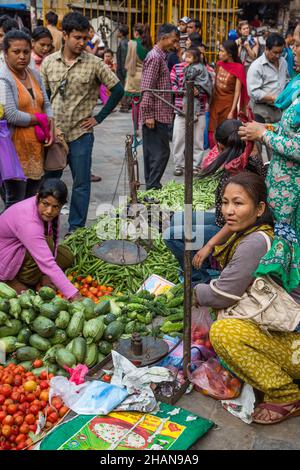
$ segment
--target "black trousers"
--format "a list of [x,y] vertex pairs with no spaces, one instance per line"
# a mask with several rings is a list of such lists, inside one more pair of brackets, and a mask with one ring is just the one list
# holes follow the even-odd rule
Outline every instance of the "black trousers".
[[36,195],[39,189],[42,180],[35,180],[29,179],[26,181],[14,180],[10,180],[4,181],[3,185],[5,196],[5,207],[6,209],[14,204],[19,202],[25,199],[32,197]]
[[162,186],[160,182],[166,168],[170,155],[168,128],[168,124],[156,122],[154,129],[150,129],[144,124],[142,129],[143,135],[143,144],[144,166],[144,172],[147,190],[152,189],[160,189]]

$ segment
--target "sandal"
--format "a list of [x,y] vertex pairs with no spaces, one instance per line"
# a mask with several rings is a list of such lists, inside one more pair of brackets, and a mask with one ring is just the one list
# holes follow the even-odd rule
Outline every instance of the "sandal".
[[[254,423],[263,424],[274,424],[279,423],[291,417],[300,416],[300,401],[292,403],[283,405],[272,403],[261,403],[255,408],[254,412],[261,410],[267,410],[268,412],[269,422],[268,420],[252,418]],[[272,414],[271,416],[270,410],[282,416],[276,419],[272,419]],[[290,409],[285,408],[289,407]]]

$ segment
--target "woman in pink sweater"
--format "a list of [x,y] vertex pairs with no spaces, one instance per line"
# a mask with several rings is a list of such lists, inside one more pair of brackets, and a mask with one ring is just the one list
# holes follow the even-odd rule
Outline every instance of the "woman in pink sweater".
[[53,286],[59,289],[67,299],[77,300],[81,298],[77,290],[66,277],[63,271],[73,264],[73,256],[69,249],[58,245],[59,237],[59,218],[61,209],[67,199],[67,187],[62,181],[55,179],[48,179],[43,182],[37,195],[16,204],[6,210],[0,217],[0,280],[6,282],[19,293],[29,288],[34,288],[39,284]]

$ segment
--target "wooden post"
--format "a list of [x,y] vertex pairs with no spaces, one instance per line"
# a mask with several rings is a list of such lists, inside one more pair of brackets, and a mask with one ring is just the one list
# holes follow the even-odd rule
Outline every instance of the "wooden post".
[[184,263],[184,356],[183,369],[185,378],[187,376],[188,368],[191,358],[191,320],[192,298],[192,285],[191,281],[192,275],[192,263],[190,247],[192,240],[192,212],[193,190],[193,162],[194,140],[194,81],[188,81],[186,89],[187,91],[187,108],[185,126],[185,187],[184,210],[184,228],[185,240]]

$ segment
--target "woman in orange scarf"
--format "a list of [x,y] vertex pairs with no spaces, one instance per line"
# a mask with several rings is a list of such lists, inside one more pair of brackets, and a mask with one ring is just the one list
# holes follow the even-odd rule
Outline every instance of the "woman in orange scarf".
[[[0,84],[5,93],[5,110],[4,119],[6,119],[11,130],[12,138],[15,147],[24,173],[28,181],[22,181],[18,179],[4,180],[4,187],[6,195],[6,207],[36,194],[44,173],[44,143],[49,146],[53,140],[53,124],[51,107],[44,86],[40,77],[37,73],[28,67],[31,56],[31,38],[21,31],[15,30],[8,33],[4,39],[5,64],[1,67]],[[39,115],[49,119],[49,139],[45,142],[41,142],[37,139],[35,127],[39,125]]]
[[246,84],[246,75],[244,67],[241,63],[238,54],[238,47],[234,41],[228,40],[221,43],[219,57],[221,61],[217,62],[215,87],[210,108],[209,137],[210,147],[214,147],[214,133],[216,129],[220,124],[227,119],[236,119],[239,110],[244,111],[249,101]]

